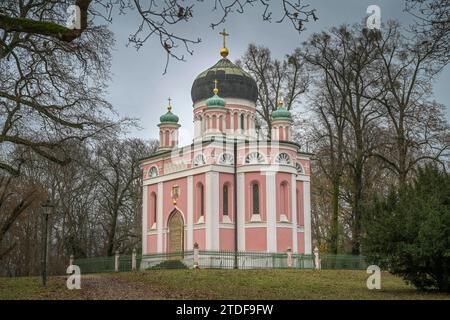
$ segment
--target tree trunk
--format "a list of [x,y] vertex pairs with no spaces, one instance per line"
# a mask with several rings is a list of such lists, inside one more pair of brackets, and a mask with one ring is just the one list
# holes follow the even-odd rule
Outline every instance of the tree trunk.
[[336,177],[333,181],[332,206],[331,226],[330,229],[330,249],[331,253],[337,254],[338,250],[339,226],[338,220],[339,214],[339,203],[340,183],[340,179]]

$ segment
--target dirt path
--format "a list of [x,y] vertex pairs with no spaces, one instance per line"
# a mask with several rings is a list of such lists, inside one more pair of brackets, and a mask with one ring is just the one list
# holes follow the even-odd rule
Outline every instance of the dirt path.
[[117,276],[109,275],[95,276],[97,275],[89,275],[85,276],[82,276],[80,293],[83,299],[91,300],[98,299],[142,300],[160,298],[156,290],[145,284],[144,283],[130,282]]

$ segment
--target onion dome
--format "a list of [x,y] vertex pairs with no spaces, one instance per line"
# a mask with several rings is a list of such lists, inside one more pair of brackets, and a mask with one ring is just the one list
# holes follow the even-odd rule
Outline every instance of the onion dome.
[[213,91],[215,95],[207,99],[206,104],[208,108],[213,107],[225,107],[225,100],[217,95],[219,91],[217,87],[217,79],[214,80],[215,86],[215,87]]
[[215,65],[199,74],[194,81],[191,90],[191,96],[193,103],[207,99],[210,97],[210,93],[213,89],[213,82],[216,78],[221,84],[221,98],[233,98],[249,100],[249,101],[256,102],[258,95],[257,85],[254,79],[244,70],[233,63],[227,58],[229,51],[226,47],[225,38],[228,34],[224,31],[220,33],[224,38],[223,46],[220,51],[222,58]]
[[171,104],[171,100],[169,97],[169,104],[167,108],[168,110],[168,112],[160,117],[160,122],[163,123],[173,123],[177,124],[179,120],[179,117],[172,113],[171,111],[172,107]]
[[272,119],[275,120],[292,120],[292,117],[291,112],[284,107],[283,101],[279,101],[277,110],[273,111],[272,114]]

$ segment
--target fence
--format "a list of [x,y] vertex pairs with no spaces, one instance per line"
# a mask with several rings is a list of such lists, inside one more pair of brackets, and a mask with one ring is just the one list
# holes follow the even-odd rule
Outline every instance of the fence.
[[367,263],[363,256],[344,255],[334,255],[324,254],[320,255],[316,247],[313,255],[305,254],[294,254],[289,250],[285,253],[249,252],[219,251],[202,251],[195,247],[194,250],[175,253],[164,253],[138,256],[134,251],[132,255],[120,255],[116,252],[116,256],[112,257],[77,259],[71,261],[71,263],[79,266],[83,274],[105,272],[123,272],[135,270],[160,269],[200,268],[205,269],[211,268],[220,269],[233,269],[237,263],[237,269],[262,269],[285,268],[308,269],[347,269],[358,270],[367,268]]

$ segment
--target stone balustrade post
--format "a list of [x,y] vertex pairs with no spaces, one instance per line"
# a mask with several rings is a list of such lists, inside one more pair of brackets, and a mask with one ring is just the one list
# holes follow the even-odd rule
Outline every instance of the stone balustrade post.
[[314,250],[315,264],[315,269],[320,270],[321,268],[321,262],[319,252],[319,250],[316,246]]
[[292,251],[290,247],[288,247],[287,250],[287,265],[288,267],[292,267],[293,266]]
[[195,269],[199,268],[199,246],[197,242],[194,243],[193,256],[194,261],[193,264],[193,268]]

